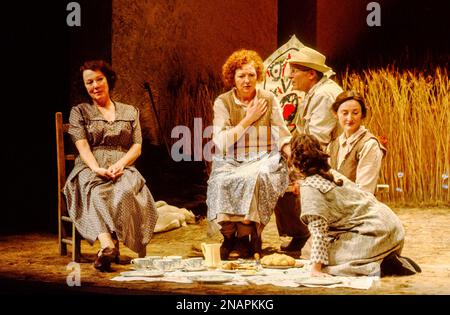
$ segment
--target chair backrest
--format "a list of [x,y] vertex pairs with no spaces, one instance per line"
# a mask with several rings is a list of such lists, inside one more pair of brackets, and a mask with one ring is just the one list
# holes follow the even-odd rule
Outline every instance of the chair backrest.
[[[72,245],[72,260],[79,263],[81,259],[81,237],[77,231],[73,222],[68,214],[66,202],[63,190],[66,180],[66,168],[68,161],[73,166],[75,158],[78,153],[74,147],[68,134],[69,124],[63,124],[63,117],[61,112],[56,112],[55,115],[56,141],[57,165],[58,195],[58,243],[60,255],[67,255],[67,245]],[[65,137],[67,138],[67,142],[65,141]],[[73,151],[76,154],[72,154]]]
[[69,123],[63,123],[63,117],[61,112],[56,112],[55,117],[56,139],[57,165],[58,187],[58,208],[62,210],[63,213],[60,213],[60,216],[66,214],[66,207],[64,198],[62,194],[62,190],[64,186],[66,179],[66,162],[75,160],[75,154],[68,154],[65,142],[64,135],[67,134],[69,127]]
[[68,131],[69,127],[69,123],[63,123],[63,117],[61,112],[57,112],[55,115],[56,139],[57,157],[58,182],[58,189],[60,192],[65,183],[66,179],[66,161],[75,161],[75,154],[70,154],[66,153],[66,148],[64,136]]

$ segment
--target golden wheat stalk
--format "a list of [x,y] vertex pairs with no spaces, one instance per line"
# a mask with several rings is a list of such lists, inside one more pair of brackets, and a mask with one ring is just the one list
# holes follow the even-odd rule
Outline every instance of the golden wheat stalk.
[[347,70],[342,79],[342,86],[346,89],[354,89],[363,94],[370,111],[365,123],[366,127],[376,135],[386,137],[388,141],[388,153],[383,163],[382,171],[379,182],[389,184],[390,188],[388,196],[384,197],[392,206],[419,205],[450,205],[450,193],[448,176],[450,172],[450,113],[449,94],[450,86],[447,69],[438,67],[431,76],[418,71],[405,71],[401,72],[391,67],[382,69],[372,70],[366,70],[360,73],[351,73]]

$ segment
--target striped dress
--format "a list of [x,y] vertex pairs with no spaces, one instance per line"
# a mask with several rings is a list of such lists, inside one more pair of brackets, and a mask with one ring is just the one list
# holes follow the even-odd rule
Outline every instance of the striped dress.
[[[109,233],[116,232],[117,236],[127,247],[136,252],[142,251],[151,239],[157,219],[157,214],[154,200],[145,183],[145,179],[134,166],[128,166],[124,169],[123,174],[114,181],[100,177],[89,168],[78,155],[75,165],[68,177],[64,188],[69,214],[79,232],[90,244],[94,243],[100,233]],[[124,156],[131,146],[135,143],[142,144],[142,138],[138,110],[133,106],[115,102],[116,118],[113,122],[107,122],[96,106],[85,103],[80,104],[72,108],[69,120],[70,124],[69,133],[74,143],[81,139],[87,139],[92,152],[100,167],[107,168]]]
[[405,233],[401,221],[390,208],[376,199],[373,194],[361,190],[352,182],[338,172],[331,170],[335,179],[343,179],[344,185],[340,187],[318,175],[306,177],[301,184],[301,200],[302,210],[301,219],[309,227],[312,237],[311,261],[325,264],[324,271],[332,275],[351,276],[380,275],[380,266],[383,259],[392,252],[400,254],[403,244]]

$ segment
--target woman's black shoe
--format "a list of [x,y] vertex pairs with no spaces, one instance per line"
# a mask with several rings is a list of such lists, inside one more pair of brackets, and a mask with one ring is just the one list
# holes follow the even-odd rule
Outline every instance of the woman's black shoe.
[[417,272],[421,272],[421,268],[413,261],[409,258],[403,257],[393,252],[383,259],[380,267],[381,271],[381,276],[404,276],[416,274]]
[[100,251],[100,254],[96,259],[94,263],[94,267],[98,270],[103,272],[107,272],[111,271],[111,263],[117,259],[118,257],[118,251],[116,247],[112,248],[106,247]]

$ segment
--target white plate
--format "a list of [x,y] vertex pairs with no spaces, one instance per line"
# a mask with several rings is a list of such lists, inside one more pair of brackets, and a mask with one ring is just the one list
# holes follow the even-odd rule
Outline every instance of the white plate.
[[121,272],[121,276],[128,277],[159,277],[164,276],[164,272],[159,270],[136,270],[134,271],[129,271]]
[[133,266],[132,266],[129,268],[133,271],[145,271],[152,270],[150,271],[159,270],[153,267],[139,268],[137,268]]
[[235,269],[219,269],[219,271],[227,273],[235,273],[238,271]]
[[227,273],[237,273],[248,272],[252,272],[257,270],[256,267],[252,267],[254,268],[245,269],[247,268],[228,269],[218,269],[219,271]]
[[297,267],[294,265],[268,265],[262,264],[263,269],[264,268],[271,269],[287,269]]
[[226,275],[206,275],[204,276],[192,276],[190,279],[193,281],[200,283],[222,283],[230,281],[234,278]]
[[332,285],[342,283],[342,281],[338,279],[336,279],[332,277],[312,277],[310,278],[300,279],[296,281],[297,283],[307,285]]
[[260,271],[252,270],[240,270],[236,272],[237,275],[244,276],[261,276],[265,275],[265,273]]
[[182,270],[189,272],[203,271],[207,270],[207,268],[203,266],[204,267],[188,268],[186,267]]

